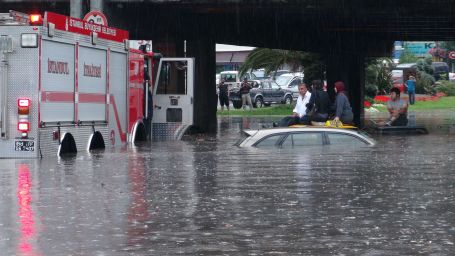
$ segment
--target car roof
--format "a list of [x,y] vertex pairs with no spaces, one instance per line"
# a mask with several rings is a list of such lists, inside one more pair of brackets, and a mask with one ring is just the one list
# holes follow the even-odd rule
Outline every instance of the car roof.
[[305,127],[284,127],[268,128],[256,130],[247,130],[243,131],[250,135],[258,133],[261,134],[266,135],[278,133],[296,132],[307,131],[324,131],[337,132],[354,134],[358,134],[360,133],[356,130],[345,128],[338,128],[311,126],[307,126]]
[[350,128],[336,128],[321,126],[322,127],[314,126],[306,126],[304,127],[301,126],[297,127],[284,127],[268,128],[255,130],[251,129],[242,131],[247,134],[252,140],[251,142],[248,138],[244,141],[248,144],[255,143],[260,140],[270,135],[276,135],[289,133],[302,132],[328,132],[341,133],[355,136],[360,137],[368,141],[369,145],[375,145],[376,142],[369,135],[354,129]]

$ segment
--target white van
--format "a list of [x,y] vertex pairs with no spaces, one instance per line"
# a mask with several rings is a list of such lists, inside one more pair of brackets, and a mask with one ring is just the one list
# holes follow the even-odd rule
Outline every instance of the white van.
[[228,88],[230,89],[232,88],[236,88],[240,87],[242,80],[246,77],[248,81],[256,81],[257,79],[254,73],[246,73],[241,77],[239,77],[238,71],[223,71],[221,72],[220,73],[220,79],[223,80],[224,78],[225,83],[228,84]]

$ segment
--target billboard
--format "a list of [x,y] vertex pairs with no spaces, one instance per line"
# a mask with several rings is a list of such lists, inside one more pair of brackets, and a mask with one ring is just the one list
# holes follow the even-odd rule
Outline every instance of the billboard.
[[429,55],[429,50],[437,45],[435,43],[434,41],[420,41],[418,42],[405,42],[404,44],[404,48],[408,50],[411,53],[418,57],[425,57]]

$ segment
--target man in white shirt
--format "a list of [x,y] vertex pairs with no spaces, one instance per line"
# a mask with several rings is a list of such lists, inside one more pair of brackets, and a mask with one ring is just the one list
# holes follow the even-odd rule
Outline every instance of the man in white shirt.
[[304,82],[299,85],[299,97],[298,97],[296,105],[291,116],[284,117],[280,122],[279,124],[274,123],[273,126],[275,127],[279,126],[282,127],[286,127],[292,125],[301,123],[301,119],[306,113],[307,106],[306,108],[306,106],[310,99],[311,95],[311,94],[308,90],[307,86]]

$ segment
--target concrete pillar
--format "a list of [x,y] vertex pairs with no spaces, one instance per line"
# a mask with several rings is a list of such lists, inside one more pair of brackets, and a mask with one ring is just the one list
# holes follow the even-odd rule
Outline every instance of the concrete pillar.
[[362,53],[355,55],[331,55],[327,56],[327,81],[329,94],[334,95],[333,87],[335,82],[340,80],[344,82],[348,93],[348,95],[354,115],[354,123],[359,127],[363,127],[364,123],[364,101],[365,79],[365,58]]
[[216,67],[215,52],[215,42],[209,38],[202,38],[186,42],[186,46],[187,52],[186,57],[195,57],[195,76],[194,101],[194,123],[196,128],[203,133],[214,133],[217,129],[217,118],[216,114],[217,108],[217,102],[215,80]]
[[76,18],[82,19],[83,18],[82,11],[82,0],[71,0],[70,3],[70,16]]
[[90,11],[95,10],[97,10],[103,12],[104,6],[104,0],[90,0]]

